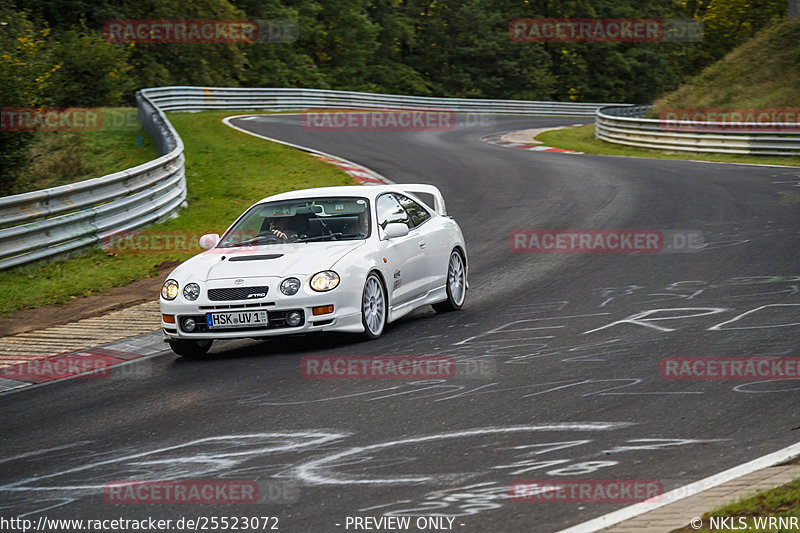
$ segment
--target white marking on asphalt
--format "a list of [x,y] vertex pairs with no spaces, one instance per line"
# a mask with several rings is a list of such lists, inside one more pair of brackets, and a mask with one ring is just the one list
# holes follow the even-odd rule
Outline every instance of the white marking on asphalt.
[[797,322],[785,324],[775,324],[755,326],[733,327],[723,328],[722,326],[736,321],[752,313],[771,307],[799,307],[800,304],[768,304],[745,312],[729,320],[708,328],[710,331],[727,330],[760,329],[766,328],[795,326],[800,325],[800,322]]
[[593,533],[641,515],[669,504],[710,489],[753,472],[782,463],[797,456],[800,452],[800,442],[777,451],[703,479],[675,489],[659,497],[657,501],[647,501],[635,504],[566,529],[560,531],[557,533]]
[[370,479],[339,475],[330,471],[331,467],[341,464],[342,459],[371,453],[391,447],[450,439],[466,438],[485,435],[517,433],[539,431],[599,431],[616,429],[633,425],[626,422],[596,422],[592,423],[561,423],[525,426],[490,427],[413,437],[365,446],[353,447],[337,453],[301,464],[294,471],[296,476],[307,483],[321,485],[382,485],[398,483],[423,483],[435,480],[438,476],[408,476],[388,478],[376,478]]
[[[20,492],[94,490],[103,489],[104,484],[71,485],[67,486],[31,486],[33,483],[110,465],[129,463],[135,465],[178,464],[185,463],[191,467],[180,471],[189,478],[202,476],[209,473],[227,469],[240,460],[245,460],[258,456],[272,453],[292,451],[323,445],[347,437],[346,433],[326,433],[315,431],[291,432],[259,433],[208,437],[187,442],[101,461],[89,462],[83,465],[43,475],[32,477],[0,486],[0,492]],[[254,441],[253,447],[237,452],[215,451],[208,452],[200,451],[192,452],[190,447],[211,444],[220,444],[223,450],[235,449],[247,445],[249,439]],[[163,460],[157,459],[146,460],[155,454],[186,451],[190,455],[183,457],[169,457]],[[193,470],[190,465],[197,465]],[[277,442],[269,442],[272,438]]]
[[[726,308],[670,308],[646,310],[634,314],[624,319],[616,321],[601,327],[584,332],[583,334],[587,334],[599,331],[617,325],[626,323],[636,325],[652,328],[664,332],[668,332],[675,331],[675,329],[653,324],[651,322],[670,320],[674,320],[691,318],[721,313],[730,310]],[[674,312],[676,311],[701,311],[697,313],[676,316],[654,317],[650,316],[659,312]]]

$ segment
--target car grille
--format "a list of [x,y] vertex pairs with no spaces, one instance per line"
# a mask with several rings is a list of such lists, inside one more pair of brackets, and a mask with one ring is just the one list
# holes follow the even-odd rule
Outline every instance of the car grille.
[[245,309],[257,307],[261,308],[262,307],[274,306],[277,304],[274,302],[261,302],[259,303],[254,303],[248,304],[242,303],[232,304],[212,305],[202,306],[198,306],[199,310],[204,311],[211,310],[209,311],[220,310],[232,310]]
[[[268,286],[255,286],[251,287],[240,287],[230,288],[208,289],[208,296],[209,300],[216,301],[243,300],[255,300],[266,297],[268,290]],[[250,296],[252,295],[261,295],[259,296]]]

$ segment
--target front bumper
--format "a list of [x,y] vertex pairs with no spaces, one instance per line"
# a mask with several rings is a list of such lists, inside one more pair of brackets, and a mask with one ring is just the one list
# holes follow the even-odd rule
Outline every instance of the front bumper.
[[[182,295],[171,301],[160,299],[161,319],[161,328],[166,340],[190,339],[197,340],[220,339],[254,338],[322,331],[334,331],[358,333],[364,331],[359,306],[361,296],[360,292],[346,290],[341,286],[327,293],[309,294],[303,289],[295,296],[276,295],[271,286],[267,297],[257,303],[251,300],[225,301],[209,301],[204,290],[198,300],[193,302],[186,301]],[[268,325],[218,329],[209,329],[206,322],[206,314],[214,312],[253,312],[266,310],[268,317]],[[293,326],[287,325],[286,316],[293,311],[297,311],[303,316],[300,324]],[[333,305],[333,312],[315,316],[313,312],[313,307]],[[192,318],[196,324],[195,330],[188,331],[182,322],[187,318]],[[165,315],[172,318],[174,322],[165,322]]]

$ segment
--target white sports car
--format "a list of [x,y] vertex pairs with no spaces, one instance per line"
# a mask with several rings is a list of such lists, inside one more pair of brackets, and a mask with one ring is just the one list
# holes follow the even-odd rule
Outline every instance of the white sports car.
[[[171,273],[161,289],[162,330],[174,353],[188,357],[205,355],[214,339],[257,338],[277,335],[327,331],[363,333],[370,340],[379,337],[387,324],[428,303],[438,312],[461,309],[468,289],[466,249],[461,229],[447,214],[443,198],[438,188],[427,184],[397,185],[327,187],[282,193],[261,200],[242,214],[222,236],[215,234],[201,236],[200,245],[208,250],[186,261]],[[431,196],[431,208],[418,195]]]

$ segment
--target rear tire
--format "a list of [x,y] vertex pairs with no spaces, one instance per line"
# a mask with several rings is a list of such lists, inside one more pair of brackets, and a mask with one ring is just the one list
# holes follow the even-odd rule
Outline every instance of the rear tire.
[[386,324],[387,311],[386,296],[382,280],[374,271],[367,276],[364,288],[361,305],[362,323],[364,327],[364,335],[366,339],[371,340],[379,338],[383,332]]
[[173,352],[180,356],[188,358],[199,358],[204,356],[210,349],[213,343],[213,340],[170,340],[168,342]]
[[463,258],[459,251],[454,249],[451,253],[450,259],[448,263],[448,269],[446,281],[446,287],[447,299],[443,302],[432,304],[433,309],[438,313],[449,312],[462,309],[466,296],[466,270]]

